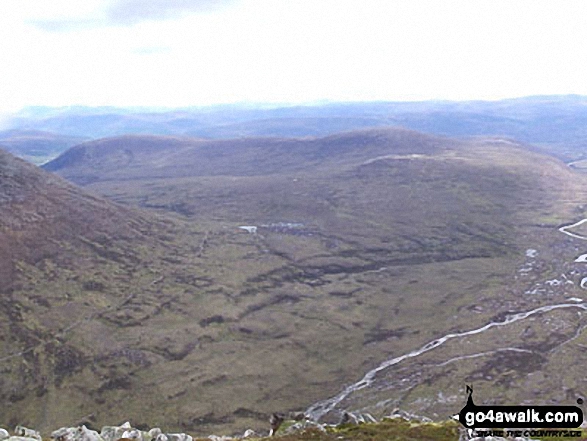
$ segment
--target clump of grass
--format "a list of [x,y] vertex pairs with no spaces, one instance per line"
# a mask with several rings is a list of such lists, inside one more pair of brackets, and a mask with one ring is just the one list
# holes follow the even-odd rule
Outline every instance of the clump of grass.
[[336,427],[330,427],[323,430],[316,428],[305,429],[289,434],[279,435],[274,438],[265,437],[254,439],[259,440],[300,441],[414,441],[453,441],[459,438],[459,425],[453,421],[449,421],[438,423],[428,423],[412,422],[399,418],[397,419],[385,419],[378,423],[349,424]]
[[[418,422],[410,421],[400,418],[387,418],[375,423],[347,424],[336,427],[327,427],[324,431],[314,427],[300,430],[296,432],[285,434],[283,428],[279,430],[276,437],[248,438],[252,441],[266,441],[270,440],[289,441],[451,441],[458,440],[461,427],[456,421],[450,420],[439,422]],[[586,439],[584,431],[581,437],[558,437],[556,438],[565,441]],[[205,439],[198,439],[195,441],[202,441]],[[549,438],[536,438],[540,440]]]

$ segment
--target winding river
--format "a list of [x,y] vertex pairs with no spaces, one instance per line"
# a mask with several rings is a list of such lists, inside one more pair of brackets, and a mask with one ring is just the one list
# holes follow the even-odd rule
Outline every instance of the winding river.
[[[336,408],[339,403],[355,392],[371,385],[378,373],[407,359],[416,357],[426,352],[430,351],[439,347],[449,340],[481,333],[495,327],[505,326],[518,321],[523,320],[534,315],[548,312],[553,310],[571,308],[587,310],[587,303],[584,302],[580,303],[566,303],[543,306],[528,311],[509,314],[501,321],[493,321],[478,328],[458,333],[451,333],[447,334],[442,337],[429,342],[423,346],[406,354],[384,361],[380,365],[366,373],[363,378],[355,383],[348,386],[337,395],[322,401],[315,403],[306,410],[306,414],[316,422],[326,414]],[[559,231],[571,237],[587,241],[587,237],[573,233],[567,230],[587,222],[587,218],[580,221],[566,226],[559,227]],[[584,278],[581,283],[581,288],[587,288],[587,278]],[[576,302],[576,298],[570,299]],[[583,281],[586,281],[585,287]]]

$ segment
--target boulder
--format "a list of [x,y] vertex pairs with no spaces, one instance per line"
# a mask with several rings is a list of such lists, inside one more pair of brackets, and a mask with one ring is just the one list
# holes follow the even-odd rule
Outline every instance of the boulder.
[[32,429],[30,429],[20,425],[17,425],[14,432],[17,437],[22,437],[35,439],[38,441],[42,441],[40,434],[36,431]]
[[55,441],[73,441],[74,432],[76,431],[76,428],[63,427],[61,428],[56,430],[51,433],[51,439]]
[[104,426],[101,430],[100,435],[104,441],[118,441],[126,431],[131,430],[132,428],[129,422],[125,422],[122,426]]
[[191,436],[184,433],[168,433],[164,435],[166,435],[168,439],[168,441],[193,441],[192,437]]
[[122,438],[128,439],[136,441],[143,441],[143,436],[141,432],[137,429],[130,429],[132,430],[127,430],[122,434]]
[[104,441],[103,439],[96,431],[88,429],[85,425],[83,425],[75,429],[73,436],[73,441]]

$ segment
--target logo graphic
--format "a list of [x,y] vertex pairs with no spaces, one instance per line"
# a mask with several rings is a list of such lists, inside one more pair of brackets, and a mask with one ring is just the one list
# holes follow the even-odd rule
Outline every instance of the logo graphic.
[[[578,406],[476,406],[473,401],[473,388],[467,385],[467,403],[458,415],[459,422],[467,428],[474,429],[483,428],[577,428],[583,423],[583,412]],[[577,401],[580,405],[582,400]]]

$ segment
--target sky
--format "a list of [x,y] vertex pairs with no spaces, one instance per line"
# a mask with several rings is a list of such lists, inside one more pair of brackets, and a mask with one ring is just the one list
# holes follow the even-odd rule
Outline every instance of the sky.
[[0,114],[12,113],[27,106],[120,106],[179,107],[229,103],[309,103],[332,101],[494,100],[503,98],[547,94],[587,94],[587,20],[587,2],[579,0],[121,0],[0,0]]

